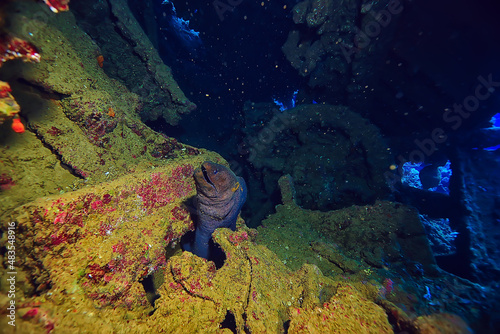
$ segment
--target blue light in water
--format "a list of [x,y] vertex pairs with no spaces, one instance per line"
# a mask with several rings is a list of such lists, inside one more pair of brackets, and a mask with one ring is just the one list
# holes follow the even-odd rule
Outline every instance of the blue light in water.
[[283,103],[276,99],[273,99],[274,104],[278,106],[280,111],[285,111],[287,108]]
[[497,146],[488,147],[483,149],[483,150],[488,151],[495,151],[500,148],[500,145],[495,145]]
[[291,102],[292,108],[294,108],[296,104],[296,102],[297,96],[299,91],[297,90],[295,90],[293,94]]
[[[423,164],[413,164],[408,162],[403,165],[403,175],[401,179],[402,183],[414,188],[423,189],[423,186],[420,180],[420,171],[426,166]],[[443,166],[436,167],[439,175],[439,184],[435,187],[429,188],[427,190],[445,194],[449,194],[449,181],[452,173],[450,160]]]
[[299,90],[295,90],[289,103],[287,104],[284,103],[275,98],[273,100],[274,104],[278,106],[280,111],[284,111],[288,109],[294,108],[296,105],[296,101]]
[[490,122],[492,124],[492,128],[500,128],[500,113],[495,114],[491,119]]
[[[491,118],[490,122],[492,125],[489,129],[495,131],[500,131],[500,113],[497,113]],[[483,150],[492,152],[497,150],[500,148],[500,144],[494,146],[483,148]]]
[[171,5],[171,16],[169,21],[171,26],[172,30],[188,44],[191,44],[191,47],[195,47],[202,42],[200,42],[199,32],[189,28],[189,20],[185,20],[182,18],[177,16],[176,10],[174,4],[169,0],[163,0],[162,5]]

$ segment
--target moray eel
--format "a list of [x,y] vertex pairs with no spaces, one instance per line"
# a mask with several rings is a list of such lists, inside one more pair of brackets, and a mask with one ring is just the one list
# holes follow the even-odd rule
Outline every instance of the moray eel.
[[247,197],[247,189],[244,179],[235,175],[230,169],[222,165],[207,161],[194,171],[194,178],[197,192],[196,201],[196,209],[198,217],[198,223],[195,232],[194,244],[192,248],[192,252],[200,257],[211,260],[211,252],[209,244],[212,234],[217,228],[225,227],[236,231],[236,221],[239,213]]

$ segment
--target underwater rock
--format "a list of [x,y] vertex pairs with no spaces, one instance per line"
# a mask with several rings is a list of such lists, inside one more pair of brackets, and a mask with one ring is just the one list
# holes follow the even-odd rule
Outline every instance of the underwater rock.
[[[169,328],[171,332],[176,332],[175,328],[183,327],[186,332],[197,332],[216,333],[225,319],[231,316],[234,320],[233,331],[240,333],[246,332],[257,333],[280,333],[289,326],[288,333],[298,333],[300,330],[290,330],[295,322],[300,323],[295,327],[299,328],[303,319],[294,317],[299,311],[320,308],[335,295],[339,299],[343,299],[342,289],[346,289],[365,298],[366,310],[370,309],[382,318],[378,324],[368,324],[375,333],[380,328],[390,328],[384,310],[371,301],[371,297],[376,294],[374,287],[371,294],[365,291],[357,292],[352,288],[323,276],[316,266],[305,264],[299,271],[291,272],[265,247],[253,244],[249,232],[244,229],[232,232],[228,229],[219,229],[213,234],[216,241],[222,248],[227,256],[224,266],[217,271],[210,263],[186,253],[172,258],[171,267],[165,277],[165,282],[159,292],[162,297],[156,301],[157,308],[152,318],[162,328]],[[355,317],[339,319],[330,319],[312,318],[309,323],[313,327],[323,324],[333,327],[342,324],[346,326],[355,326],[359,319]]]
[[293,183],[293,178],[288,174],[285,175],[279,178],[278,183],[280,189],[281,195],[281,197],[283,205],[291,205],[296,204],[295,197],[296,196],[295,189]]
[[[245,230],[233,232],[228,229],[217,229],[213,236],[226,254],[227,258],[223,267],[218,270],[209,262],[186,253],[177,258],[172,259],[173,268],[166,274],[165,283],[159,292],[162,297],[157,300],[157,309],[152,319],[162,328],[176,328],[189,326],[185,332],[195,332],[202,330],[207,333],[215,333],[228,314],[233,314],[236,332],[250,331],[255,332],[281,332],[288,317],[288,306],[299,303],[298,299],[302,290],[300,284],[299,277],[295,276],[275,258],[274,254],[264,247],[257,247],[250,241],[250,233]],[[198,314],[204,314],[201,318]]]
[[[121,82],[132,92],[138,95],[138,110],[143,121],[148,121],[162,118],[171,125],[176,125],[183,115],[196,109],[196,105],[186,97],[174,79],[170,68],[164,64],[157,51],[137,21],[129,7],[127,1],[117,0],[106,2],[92,0],[80,3],[75,3],[72,7],[78,23],[92,38],[95,46],[99,45],[99,52],[106,60],[103,69],[109,76]],[[99,8],[99,10],[89,11],[89,7]]]
[[[311,326],[321,323],[330,326],[354,326],[374,312],[383,317],[375,324],[366,324],[374,330],[388,326],[383,310],[374,303],[377,287],[363,287],[359,290],[323,276],[317,267],[306,264],[298,272],[292,272],[268,248],[254,244],[255,232],[239,224],[241,228],[234,232],[225,228],[216,230],[213,237],[227,256],[224,264],[218,271],[213,263],[188,252],[178,253],[172,248],[186,231],[194,228],[189,213],[182,205],[194,193],[193,166],[199,165],[207,155],[178,161],[170,166],[130,174],[108,183],[55,197],[44,198],[18,208],[10,220],[16,223],[18,286],[18,297],[23,300],[18,309],[17,327],[37,333],[54,327],[59,332],[66,332],[79,328],[82,332],[98,326],[102,332],[121,332],[126,329],[129,333],[162,332],[173,333],[188,332],[220,333],[221,326],[240,332],[282,332],[286,326],[304,322],[304,318],[295,318],[298,309],[315,310],[325,303],[348,302],[343,292],[349,290],[352,296],[364,296],[364,301],[359,306],[370,313],[349,318],[309,319]],[[163,275],[163,283],[157,290],[159,298],[154,301],[154,311],[148,302],[145,289],[140,282],[150,275]],[[233,318],[233,325],[225,325],[225,320]],[[0,298],[0,304],[4,306],[5,300]]]
[[309,78],[308,84],[312,87],[330,85],[333,91],[339,91],[348,84],[349,61],[345,60],[340,44],[354,39],[356,23],[359,14],[356,10],[359,5],[354,1],[316,0],[305,0],[295,5],[292,10],[294,23],[298,25],[297,29],[290,32],[282,50],[287,59],[300,75]]
[[40,5],[33,1],[12,1],[7,4],[8,12],[5,18],[9,23],[9,31],[36,45],[43,57],[40,63],[8,62],[0,69],[2,79],[11,82],[15,97],[22,110],[21,115],[27,126],[27,131],[21,135],[16,135],[3,127],[0,133],[2,143],[0,173],[7,173],[15,180],[16,186],[2,194],[7,198],[0,203],[2,216],[20,204],[26,203],[38,197],[76,189],[85,184],[107,181],[134,170],[151,166],[159,166],[176,157],[200,154],[198,150],[156,133],[142,123],[139,117],[141,106],[140,97],[130,91],[120,82],[107,76],[96,59],[97,46],[86,33],[79,28],[71,11],[55,14],[48,12],[39,18]]
[[[117,26],[122,33],[133,41],[134,47],[134,52],[140,55],[150,74],[152,74],[157,85],[164,91],[165,95],[171,97],[171,105],[165,110],[163,110],[161,115],[169,124],[176,125],[180,119],[180,115],[191,112],[192,110],[196,109],[196,105],[187,99],[174,79],[169,67],[165,65],[129,9],[127,1],[121,0],[110,0],[111,10],[118,21]],[[156,114],[146,115],[146,120],[154,120],[158,118]]]
[[[420,333],[416,328],[415,322],[418,316],[438,312],[446,312],[458,314],[477,328],[483,328],[483,315],[488,314],[497,307],[497,292],[493,289],[487,289],[441,270],[437,267],[423,228],[416,210],[401,204],[381,201],[371,206],[356,206],[336,211],[324,212],[302,209],[289,199],[291,194],[290,181],[289,177],[281,177],[280,184],[285,202],[276,207],[276,213],[269,216],[257,230],[256,242],[266,246],[274,252],[286,266],[293,270],[298,270],[305,262],[316,266],[328,277],[350,284],[356,284],[358,292],[373,284],[381,286],[376,293],[379,298],[376,302],[385,309],[396,332]],[[472,308],[480,309],[479,313],[469,312]],[[316,308],[315,312],[325,312]],[[314,312],[308,314],[314,317]]]
[[147,306],[144,290],[140,283],[141,279],[165,265],[166,261],[165,248],[174,248],[183,234],[194,227],[184,200],[194,195],[193,168],[204,160],[201,156],[181,160],[153,171],[137,172],[98,186],[69,193],[57,197],[41,199],[21,207],[14,212],[10,221],[17,221],[17,238],[22,241],[16,247],[17,255],[23,259],[18,265],[20,271],[26,272],[33,287],[39,293],[52,289],[82,293],[99,306],[109,305],[130,308]]
[[394,333],[392,328],[387,319],[387,316],[382,308],[368,300],[350,285],[339,285],[335,294],[326,302],[321,306],[317,306],[309,308],[297,308],[291,312],[292,316],[290,322],[289,333],[295,333],[310,332],[312,328],[319,333],[390,333]]
[[472,334],[473,332],[461,318],[455,315],[446,313],[439,313],[426,316],[422,316],[416,319],[413,325],[418,333],[425,334],[433,334],[437,333],[444,334]]
[[[45,334],[49,328],[65,333],[78,329],[90,332],[98,326],[101,332],[164,332],[168,333],[189,332],[219,333],[223,330],[258,333],[300,332],[303,326],[330,328],[365,328],[369,332],[386,332],[390,330],[388,308],[379,300],[386,297],[412,307],[421,306],[403,278],[391,275],[387,269],[363,266],[358,268],[350,262],[357,252],[345,252],[345,256],[335,257],[335,249],[322,243],[313,244],[315,250],[339,265],[344,274],[325,277],[316,265],[300,262],[295,273],[268,248],[255,242],[257,235],[256,231],[245,227],[241,219],[235,232],[226,228],[218,229],[213,233],[213,239],[221,248],[226,258],[223,266],[217,270],[215,264],[188,252],[181,253],[177,246],[182,235],[195,228],[190,213],[189,199],[195,195],[194,168],[206,160],[224,162],[216,154],[204,154],[171,160],[168,166],[134,172],[112,181],[61,195],[43,198],[17,208],[7,221],[16,224],[16,243],[17,295],[23,302],[19,304],[16,327]],[[375,241],[385,250],[391,250],[392,234],[376,233],[369,217],[375,221],[384,214],[376,209],[369,213],[364,207],[353,211],[353,226],[366,224],[372,239],[355,234],[355,240],[348,241],[361,247],[370,243],[359,244],[359,240]],[[328,221],[328,214],[299,209],[293,202],[278,207],[279,225],[292,220],[286,211],[297,221],[306,216],[308,222],[321,221],[320,225],[331,235],[336,225]],[[162,285],[155,286],[156,301],[149,299],[144,281],[152,276]],[[403,230],[404,248],[412,244],[412,229]],[[285,235],[292,240],[288,245],[300,245],[304,242],[295,234]],[[273,225],[267,224],[258,234],[272,233]],[[455,282],[435,282],[439,287],[452,286]],[[433,293],[449,290],[431,285]],[[393,207],[391,212],[397,221],[407,220],[398,216]],[[0,306],[6,307],[7,298],[0,298]],[[394,304],[390,312],[403,313]],[[282,239],[287,231],[283,226],[279,232]],[[468,290],[462,286],[456,296]],[[2,297],[8,285],[2,284]],[[4,231],[11,224],[2,222]],[[416,259],[419,255],[409,254],[410,259]],[[343,243],[338,248],[349,249]],[[1,325],[8,319],[2,316]],[[315,259],[322,258],[313,252]],[[349,270],[358,272],[350,275]]]
[[[287,202],[276,207],[276,212],[263,221],[258,230],[263,232],[258,234],[257,241],[265,245],[282,257],[291,268],[295,269],[303,262],[315,263],[326,274],[334,273],[343,274],[360,273],[364,267],[379,268],[390,266],[402,266],[409,270],[413,271],[417,262],[425,272],[431,276],[437,274],[437,267],[422,224],[416,210],[398,203],[378,201],[373,205],[361,206],[353,206],[340,210],[324,212],[303,209],[294,203]],[[284,240],[279,236],[283,233],[293,237],[283,250]],[[302,243],[295,243],[295,234],[304,239]],[[318,255],[327,261],[317,261]],[[280,185],[286,184],[283,177],[280,181]],[[305,248],[296,248],[306,244]]]
[[338,247],[331,246],[330,244],[322,242],[311,242],[311,250],[312,250],[336,266],[344,273],[349,274],[353,274],[359,272],[362,268],[359,262],[349,258],[342,253]]
[[300,206],[310,209],[328,210],[340,208],[350,205],[372,203],[378,198],[383,198],[389,193],[384,176],[391,163],[387,148],[378,129],[363,118],[346,107],[314,104],[315,105],[304,105],[276,114],[277,121],[271,121],[269,126],[257,134],[249,134],[245,140],[248,144],[249,159],[262,177],[260,181],[265,184],[268,197],[277,191],[276,184],[281,175],[290,174],[293,179],[296,192],[295,199]]

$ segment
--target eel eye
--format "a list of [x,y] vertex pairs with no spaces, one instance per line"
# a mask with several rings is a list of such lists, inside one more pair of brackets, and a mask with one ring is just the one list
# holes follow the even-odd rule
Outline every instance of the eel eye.
[[216,168],[213,172],[214,176],[215,175],[219,172],[218,171]]

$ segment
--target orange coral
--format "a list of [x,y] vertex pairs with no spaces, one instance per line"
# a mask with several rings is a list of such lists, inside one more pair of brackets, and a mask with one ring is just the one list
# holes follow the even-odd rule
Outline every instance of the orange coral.
[[12,121],[12,129],[17,133],[23,133],[25,130],[25,128],[23,124],[19,118],[18,116],[16,117],[14,117]]
[[108,112],[108,116],[113,117],[115,117],[115,113],[113,108],[111,107],[109,107]]
[[97,55],[97,60],[99,67],[103,68],[101,67],[103,67],[104,59],[103,55],[99,55],[98,57]]

